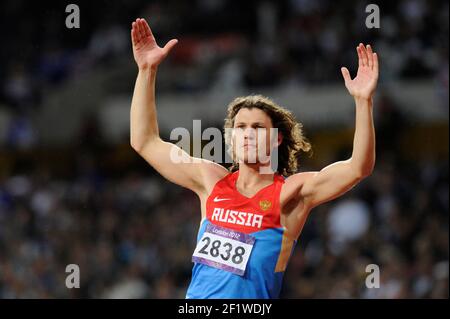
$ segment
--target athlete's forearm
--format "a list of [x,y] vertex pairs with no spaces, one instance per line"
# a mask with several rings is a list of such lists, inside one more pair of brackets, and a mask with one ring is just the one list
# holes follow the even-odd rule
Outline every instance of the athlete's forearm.
[[156,69],[150,68],[140,69],[136,81],[131,105],[130,118],[130,141],[133,148],[138,149],[148,142],[155,138],[159,137],[159,133],[155,102],[155,89]]
[[363,176],[367,176],[372,173],[375,163],[375,132],[373,118],[373,102],[372,98],[355,98],[356,110],[355,131],[351,161],[353,168]]

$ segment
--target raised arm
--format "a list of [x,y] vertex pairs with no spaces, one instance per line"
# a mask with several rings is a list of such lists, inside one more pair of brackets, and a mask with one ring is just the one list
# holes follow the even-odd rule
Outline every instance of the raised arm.
[[347,68],[342,68],[341,71],[345,81],[345,84],[350,94],[354,97],[356,108],[356,112],[355,130],[352,155],[350,159],[334,163],[324,168],[318,172],[308,172],[296,174],[290,177],[294,183],[298,183],[299,187],[299,196],[303,197],[306,204],[311,208],[342,195],[351,189],[364,178],[368,176],[372,173],[375,163],[375,134],[372,109],[373,105],[373,95],[375,91],[378,79],[378,59],[377,54],[372,52],[370,45],[365,46],[361,43],[357,48],[359,62],[357,76],[352,80]]
[[[130,112],[130,143],[134,150],[140,155],[157,171],[167,179],[179,185],[190,189],[198,193],[204,190],[204,174],[207,169],[219,170],[226,169],[209,161],[197,159],[196,161],[176,145],[163,141],[159,135],[155,99],[155,83],[158,66],[176,44],[178,40],[172,39],[162,48],[158,46],[147,22],[143,19],[137,19],[132,25],[131,35],[134,58],[139,69],[135,85]],[[185,158],[183,162],[174,162],[174,155]]]

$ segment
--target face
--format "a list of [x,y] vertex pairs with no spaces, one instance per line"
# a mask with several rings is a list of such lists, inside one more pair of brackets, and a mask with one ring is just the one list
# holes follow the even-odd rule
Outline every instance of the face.
[[[273,128],[271,118],[263,111],[257,108],[247,109],[249,108],[242,108],[235,116],[232,138],[232,143],[234,154],[236,154],[236,159],[239,163],[256,164],[269,163],[270,155],[274,147],[277,147],[281,141],[281,134],[273,135],[277,133]],[[271,140],[271,133],[272,135],[272,143]]]

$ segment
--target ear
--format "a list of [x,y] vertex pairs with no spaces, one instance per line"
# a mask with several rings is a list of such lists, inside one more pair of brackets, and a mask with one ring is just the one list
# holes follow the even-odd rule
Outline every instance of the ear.
[[283,140],[283,136],[281,132],[278,132],[278,142],[277,146],[278,148],[281,144]]

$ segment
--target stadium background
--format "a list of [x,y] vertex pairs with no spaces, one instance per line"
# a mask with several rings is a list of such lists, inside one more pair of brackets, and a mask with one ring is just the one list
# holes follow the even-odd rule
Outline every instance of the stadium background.
[[[202,127],[222,127],[226,105],[234,96],[261,93],[292,110],[303,124],[314,151],[312,158],[302,157],[300,171],[317,170],[334,161],[346,159],[351,155],[354,127],[354,104],[345,89],[339,68],[347,65],[353,75],[356,69],[355,47],[359,42],[371,43],[380,56],[381,75],[374,107],[377,142],[377,161],[374,173],[343,197],[314,209],[306,224],[285,276],[281,298],[448,298],[448,2],[411,0],[380,2],[381,29],[365,28],[365,6],[371,2],[318,0],[250,1],[204,0],[190,1],[78,1],[82,22],[80,29],[66,29],[66,3],[12,1],[0,3],[0,252],[0,298],[183,298],[189,281],[192,264],[190,260],[200,219],[199,204],[194,194],[163,180],[129,145],[129,107],[137,70],[133,60],[129,37],[130,23],[139,16],[147,19],[160,46],[173,37],[180,41],[159,69],[157,84],[157,106],[162,136],[168,140],[171,129],[178,127],[192,128],[192,119],[202,119]],[[67,264],[78,264],[81,271],[81,288],[69,290],[65,286]],[[380,266],[381,285],[380,289],[367,289],[365,266],[372,263]]]

